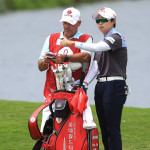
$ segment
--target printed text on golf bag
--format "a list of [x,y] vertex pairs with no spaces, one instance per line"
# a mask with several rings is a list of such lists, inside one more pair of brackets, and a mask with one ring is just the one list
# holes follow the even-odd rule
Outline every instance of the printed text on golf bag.
[[[83,106],[74,106],[74,104],[73,100],[75,97],[75,92],[59,91],[58,91],[54,93],[53,97],[53,101],[51,101],[49,106],[51,111],[51,114],[50,119],[52,120],[53,124],[53,130],[48,137],[46,142],[42,144],[42,150],[99,150],[99,141],[98,128],[88,129],[83,128],[83,125],[82,112],[84,108]],[[33,125],[31,121],[30,121],[33,116],[31,115],[30,119],[29,120],[29,127],[30,133],[32,138],[37,140],[40,133],[41,132],[37,133],[36,131],[31,131],[36,129],[32,126],[39,126],[36,124]],[[78,110],[75,108],[79,108]]]

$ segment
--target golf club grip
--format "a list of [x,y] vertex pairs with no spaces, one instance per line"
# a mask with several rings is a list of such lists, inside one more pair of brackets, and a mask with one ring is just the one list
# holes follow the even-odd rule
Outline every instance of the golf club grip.
[[79,87],[81,87],[83,85],[84,77],[85,72],[83,70],[81,73],[80,79],[80,83]]

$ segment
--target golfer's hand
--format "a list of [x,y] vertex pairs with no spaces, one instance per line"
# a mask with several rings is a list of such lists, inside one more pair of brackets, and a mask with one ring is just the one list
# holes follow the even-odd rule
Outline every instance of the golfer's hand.
[[49,58],[45,57],[43,58],[43,62],[47,64],[50,63],[51,60]]
[[66,55],[58,54],[51,60],[55,63],[58,64],[62,64],[64,62],[65,56]]
[[66,47],[64,46],[68,46],[71,45],[69,46],[73,45],[74,47],[75,43],[74,41],[70,41],[70,40],[65,39],[61,41],[60,44],[61,46]]

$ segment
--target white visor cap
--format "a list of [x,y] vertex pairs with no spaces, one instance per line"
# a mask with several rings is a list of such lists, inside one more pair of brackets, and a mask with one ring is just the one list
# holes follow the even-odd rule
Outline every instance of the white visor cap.
[[101,8],[98,12],[95,12],[92,16],[92,18],[96,20],[97,16],[100,15],[105,18],[110,19],[116,19],[116,14],[111,8],[103,7],[105,8]]
[[64,22],[63,21],[70,23],[71,25],[75,25],[80,19],[81,21],[80,11],[72,7],[65,9],[62,14],[62,18],[61,18],[60,22]]

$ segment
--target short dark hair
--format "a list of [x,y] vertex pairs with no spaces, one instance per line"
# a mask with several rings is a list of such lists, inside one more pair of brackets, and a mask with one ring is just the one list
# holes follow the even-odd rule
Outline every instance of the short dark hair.
[[[113,27],[115,28],[116,26],[116,22]],[[115,19],[114,18],[110,20],[112,21],[111,22]]]
[[114,25],[114,29],[116,26],[116,22]]

